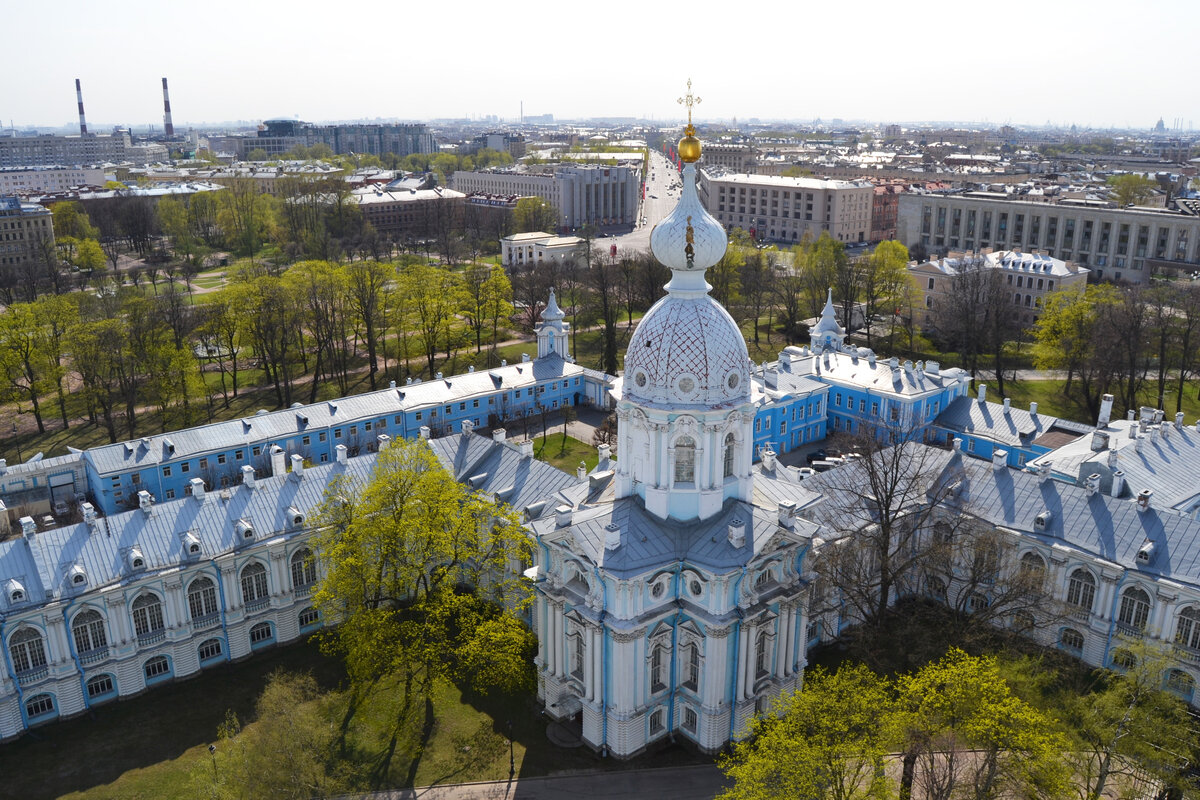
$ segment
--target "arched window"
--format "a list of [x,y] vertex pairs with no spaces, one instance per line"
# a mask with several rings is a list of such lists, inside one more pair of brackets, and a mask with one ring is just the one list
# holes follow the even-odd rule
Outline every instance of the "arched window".
[[1177,620],[1177,627],[1175,639],[1176,643],[1188,648],[1200,650],[1200,612],[1190,606],[1180,611]]
[[734,435],[731,433],[726,436],[724,445],[723,458],[723,477],[731,477],[734,473],[734,464],[736,445]]
[[319,624],[320,618],[318,610],[313,607],[307,607],[300,612],[298,619],[301,631]]
[[252,648],[255,648],[269,644],[274,641],[274,634],[273,629],[270,623],[264,622],[252,627],[249,632],[249,638]]
[[695,642],[684,646],[685,679],[683,682],[683,686],[693,691],[698,691],[699,678],[700,674],[700,659],[699,646]]
[[19,675],[37,670],[46,666],[47,662],[43,638],[39,632],[32,628],[27,627],[19,630],[10,639],[9,649],[14,671]]
[[1059,644],[1061,648],[1076,655],[1081,655],[1084,647],[1084,637],[1079,631],[1069,628],[1064,628],[1060,633],[1059,640]]
[[947,599],[947,589],[946,582],[940,576],[934,575],[927,575],[925,582],[925,591],[928,596],[944,603]]
[[115,685],[112,676],[107,674],[103,674],[88,679],[85,685],[88,698],[92,702],[115,694]]
[[1087,612],[1092,610],[1095,592],[1095,579],[1087,570],[1080,568],[1072,572],[1069,579],[1066,603]]
[[655,645],[652,650],[651,661],[651,692],[658,692],[666,689],[665,676],[665,647],[662,645]]
[[690,436],[684,436],[677,439],[674,447],[675,459],[675,483],[693,483],[695,478],[695,442]]
[[972,592],[967,599],[967,612],[973,614],[986,610],[989,606],[990,602],[986,596],[978,592]]
[[664,717],[664,712],[660,709],[653,711],[650,717],[650,732],[652,736],[663,731],[664,727],[663,721]]
[[1150,613],[1150,598],[1141,588],[1131,587],[1122,592],[1118,623],[1140,630],[1145,628]]
[[1123,670],[1127,670],[1136,667],[1137,663],[1137,658],[1130,650],[1123,648],[1115,648],[1111,654],[1111,662],[1114,667]]
[[1026,552],[1020,559],[1019,573],[1031,588],[1040,589],[1043,585],[1046,572],[1046,565],[1044,559],[1038,554],[1034,552]]
[[81,655],[108,647],[103,617],[99,612],[93,609],[88,609],[77,615],[72,624],[72,629],[76,650]]
[[43,693],[30,698],[25,702],[26,715],[29,720],[33,720],[40,717],[44,717],[56,713],[55,704],[53,695]]
[[768,636],[764,631],[758,635],[755,647],[755,671],[757,677],[764,677],[768,672],[767,656],[768,644]]
[[218,613],[217,596],[216,586],[212,579],[202,576],[193,581],[188,587],[188,602],[190,617],[193,621],[199,620]]
[[143,636],[156,633],[165,629],[161,602],[154,594],[144,593],[132,602],[132,613],[136,635]]
[[265,566],[259,562],[253,562],[243,569],[241,575],[241,587],[243,602],[249,604],[257,600],[265,599],[268,593],[267,582],[267,574]]
[[308,587],[315,583],[317,579],[315,560],[312,551],[307,548],[302,548],[291,556],[291,572],[293,588],[298,589]]
[[169,660],[164,656],[157,656],[150,659],[144,664],[143,669],[144,674],[147,684],[170,676],[171,672],[171,668]]
[[1195,689],[1195,679],[1188,673],[1178,669],[1172,669],[1168,671],[1166,678],[1166,688],[1180,697],[1186,702],[1191,702]]
[[204,663],[220,657],[223,653],[222,641],[216,637],[205,641],[199,645],[198,650],[199,662]]

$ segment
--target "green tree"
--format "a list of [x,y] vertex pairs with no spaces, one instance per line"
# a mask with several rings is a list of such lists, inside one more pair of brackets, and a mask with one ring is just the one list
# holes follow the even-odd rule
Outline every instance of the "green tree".
[[1070,750],[1067,739],[1056,731],[1054,721],[1012,693],[994,657],[973,657],[954,647],[940,660],[925,666],[916,673],[897,679],[898,713],[893,721],[903,743],[904,766],[900,796],[909,798],[914,784],[931,800],[951,800],[965,788],[967,796],[980,800],[1014,797],[1063,798],[1069,794],[1071,775],[1062,755]]
[[737,744],[731,754],[721,759],[720,765],[735,785],[719,796],[719,800],[764,800],[768,798],[817,798],[832,800],[882,800],[893,796],[891,782],[882,770],[890,749],[891,724],[895,703],[889,682],[860,665],[846,665],[831,675],[819,667],[806,674],[803,690],[783,697],[772,713],[754,718],[748,739]]
[[1066,370],[1064,393],[1070,395],[1073,381],[1078,377],[1089,408],[1098,412],[1100,396],[1109,389],[1113,366],[1106,356],[1107,348],[1100,334],[1103,328],[1102,310],[1121,303],[1120,289],[1108,284],[1088,285],[1082,292],[1070,289],[1050,293],[1044,299],[1043,312],[1034,324],[1034,365],[1040,369]]
[[105,267],[106,259],[105,253],[98,242],[94,239],[84,239],[77,242],[74,263],[81,271],[90,277],[96,270],[103,271]]
[[53,375],[42,340],[42,330],[33,305],[22,303],[8,307],[7,313],[0,315],[0,398],[11,401],[28,402],[36,421],[39,433],[45,433],[45,428],[39,398],[53,386]]
[[77,239],[96,239],[99,235],[99,231],[92,223],[87,213],[78,201],[62,201],[51,205],[55,235],[73,237]]
[[559,227],[560,213],[550,202],[540,197],[534,196],[522,198],[516,204],[513,214],[513,228],[516,233],[537,232],[555,233]]
[[1095,674],[1098,690],[1075,698],[1067,721],[1076,738],[1073,765],[1083,785],[1079,794],[1085,800],[1099,800],[1112,785],[1129,781],[1141,771],[1170,785],[1178,781],[1178,772],[1191,751],[1194,739],[1186,706],[1179,698],[1163,689],[1164,684],[1172,686],[1177,672],[1163,653],[1146,644],[1118,640],[1113,652],[1113,663],[1124,663],[1119,671],[1099,669]]
[[529,558],[529,542],[515,513],[470,490],[442,468],[425,440],[397,440],[379,452],[374,472],[365,484],[347,473],[331,482],[317,517],[318,547],[328,570],[314,597],[325,618],[342,620],[324,634],[327,648],[344,656],[353,686],[363,690],[385,676],[394,676],[403,688],[401,718],[439,677],[456,676],[469,680],[476,689],[529,687],[532,634],[510,614],[529,599],[528,587],[509,573],[510,566]]
[[218,729],[218,740],[212,753],[200,756],[192,774],[194,797],[220,800],[307,800],[332,796],[345,789],[328,768],[334,762],[334,728],[326,718],[317,684],[311,675],[295,675],[278,670],[269,676],[266,687],[256,702],[254,724],[243,727],[233,711],[228,711],[225,722]]
[[862,278],[861,283],[864,312],[868,322],[866,327],[868,346],[873,346],[870,321],[876,316],[885,312],[892,317],[896,303],[908,281],[907,266],[909,259],[908,250],[899,241],[885,241],[878,244],[872,254],[860,264]]
[[445,343],[448,351],[455,334],[453,330],[457,312],[462,308],[462,280],[459,276],[445,268],[418,263],[407,266],[401,274],[401,291],[408,296],[408,305],[412,313],[414,328],[425,352],[430,377],[434,375],[436,358],[440,343]]
[[1157,187],[1157,182],[1141,174],[1127,173],[1108,177],[1107,184],[1111,187],[1113,199],[1119,207],[1142,204],[1150,198]]

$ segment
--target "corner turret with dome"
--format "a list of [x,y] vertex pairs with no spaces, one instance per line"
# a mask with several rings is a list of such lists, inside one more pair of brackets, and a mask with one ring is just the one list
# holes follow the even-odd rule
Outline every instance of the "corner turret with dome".
[[718,263],[729,244],[723,226],[706,211],[697,195],[695,162],[700,158],[700,144],[691,121],[691,109],[699,101],[690,90],[680,101],[688,107],[689,122],[678,149],[684,162],[681,197],[673,212],[653,229],[650,239],[653,255],[672,272],[666,295],[648,311],[636,331],[626,352],[622,398],[618,406],[619,420],[617,486],[618,496],[642,496],[649,511],[662,518],[703,519],[719,512],[727,499],[750,500],[753,410],[748,352],[742,332],[729,314],[710,294],[704,271]]

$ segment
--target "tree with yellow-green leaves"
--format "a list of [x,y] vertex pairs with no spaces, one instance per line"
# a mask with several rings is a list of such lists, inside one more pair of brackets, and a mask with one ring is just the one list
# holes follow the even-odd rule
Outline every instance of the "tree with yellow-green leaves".
[[530,544],[515,513],[464,486],[443,469],[425,440],[396,440],[380,451],[373,473],[365,483],[347,474],[333,479],[316,519],[317,545],[327,570],[314,597],[324,619],[341,621],[324,634],[327,649],[343,656],[355,691],[362,693],[386,677],[402,688],[401,718],[438,678],[457,678],[480,692],[529,688],[532,677],[530,664],[535,638],[513,612],[529,600],[529,587],[509,570],[529,558]]

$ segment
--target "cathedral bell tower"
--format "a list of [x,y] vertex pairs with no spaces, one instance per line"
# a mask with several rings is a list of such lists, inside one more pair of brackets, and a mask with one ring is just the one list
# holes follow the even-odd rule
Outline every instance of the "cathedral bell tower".
[[637,328],[626,352],[621,400],[618,405],[617,497],[642,497],[647,510],[661,518],[684,520],[705,519],[719,512],[727,499],[750,500],[754,413],[747,347],[739,328],[727,311],[710,295],[704,271],[718,262],[728,246],[724,228],[701,205],[696,190],[696,165],[702,151],[691,120],[692,106],[700,101],[692,95],[690,91],[679,101],[688,107],[689,123],[677,150],[683,163],[682,192],[676,208],[651,231],[651,248],[656,258],[672,271],[666,295],[649,310]]
[[538,352],[538,359],[543,358],[552,354],[556,354],[569,361],[568,346],[568,335],[571,324],[564,322],[565,314],[557,304],[554,288],[550,288],[548,304],[541,314],[542,323],[537,330]]

